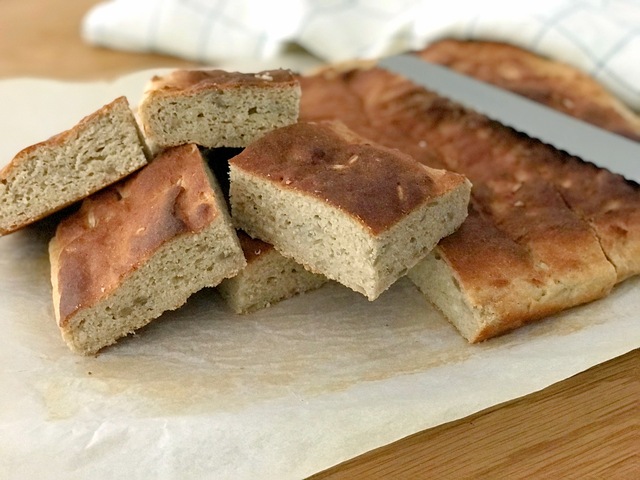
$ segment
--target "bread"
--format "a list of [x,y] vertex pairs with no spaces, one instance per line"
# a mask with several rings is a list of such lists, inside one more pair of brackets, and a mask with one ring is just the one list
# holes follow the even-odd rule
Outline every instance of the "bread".
[[467,41],[448,39],[432,43],[417,53],[423,59],[446,66],[460,72],[507,89],[558,110],[603,128],[635,140],[640,141],[640,118],[629,108],[612,95],[593,79],[584,73],[567,65],[545,58],[509,44],[485,41]]
[[215,70],[198,71],[178,70],[164,76],[155,76],[148,85],[138,110],[145,134],[151,144],[157,149],[189,143],[194,143],[206,147],[244,147],[267,131],[296,122],[298,116],[300,89],[296,77],[288,70],[270,70],[253,74]]
[[234,222],[251,236],[272,244],[282,255],[293,258],[314,273],[320,273],[345,285],[373,300],[425,256],[441,238],[452,233],[466,217],[470,185],[463,176],[422,166],[409,157],[397,151],[376,145],[336,123],[298,123],[269,133],[250,145],[240,154],[230,160],[230,201]]
[[125,97],[120,97],[83,119],[74,127],[47,140],[23,149],[13,159],[0,173],[0,234],[10,233],[84,198],[100,189],[121,179],[147,163],[146,147],[132,112]]
[[[341,120],[354,130],[384,145],[397,148],[429,166],[443,167],[467,176],[473,184],[469,217],[456,232],[441,241],[428,258],[409,272],[409,276],[470,342],[477,342],[510,330],[528,322],[607,295],[616,283],[640,272],[640,189],[638,185],[528,137],[383,70],[372,68],[325,72],[302,78],[301,121]],[[600,111],[599,102],[584,111]],[[554,83],[546,83],[548,90],[553,91]]]
[[[309,272],[293,260],[282,256],[271,245],[257,239],[253,239],[241,230],[237,230],[237,234],[248,265],[237,275],[232,278],[226,279],[218,286],[218,291],[231,310],[239,314],[252,312],[269,306],[298,294],[318,288],[328,280],[322,276]],[[229,159],[241,152],[239,148],[216,148],[201,150],[217,179],[224,195],[228,200],[229,186]]]
[[287,299],[301,293],[316,289],[328,281],[324,276],[312,273],[290,258],[285,257],[278,253],[272,245],[250,237],[240,229],[238,236],[248,265],[237,275],[232,278],[226,279],[218,286],[217,290],[232,310],[239,314],[252,312],[272,305],[282,300]]
[[91,354],[149,323],[163,312],[181,307],[191,294],[207,286],[214,286],[239,272],[246,264],[219,188],[195,145],[186,145],[167,150],[134,176],[85,200],[80,210],[60,223],[49,247],[55,315],[64,340],[72,350],[84,354]]

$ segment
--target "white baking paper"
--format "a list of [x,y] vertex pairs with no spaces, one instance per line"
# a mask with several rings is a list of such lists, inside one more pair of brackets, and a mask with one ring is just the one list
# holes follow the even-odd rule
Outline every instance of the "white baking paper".
[[[180,310],[166,314],[138,333],[93,357],[80,357],[67,349],[56,327],[52,309],[47,244],[55,222],[47,221],[0,239],[0,479],[46,478],[51,479],[186,479],[301,478],[411,434],[447,422],[540,389],[640,346],[640,282],[637,277],[621,284],[605,299],[571,310],[479,345],[468,345],[406,279],[400,281],[373,303],[335,283],[251,315],[237,316],[229,312],[213,290],[200,291]],[[19,149],[68,127],[98,107],[124,93],[135,104],[150,73],[142,72],[108,83],[81,84],[22,79],[0,81],[0,165],[8,162]]]

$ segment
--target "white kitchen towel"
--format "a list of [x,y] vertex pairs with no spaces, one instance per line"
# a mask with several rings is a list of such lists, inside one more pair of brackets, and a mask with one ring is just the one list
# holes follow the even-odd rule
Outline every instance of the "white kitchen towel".
[[577,67],[591,75],[633,108],[640,111],[640,0],[539,0],[535,2],[452,0],[433,2],[425,0],[111,0],[98,5],[88,12],[83,23],[83,36],[89,43],[118,49],[158,52],[210,64],[241,59],[265,59],[277,56],[288,44],[297,44],[321,59],[330,62],[361,58],[371,58],[423,47],[430,42],[445,37],[505,41]]

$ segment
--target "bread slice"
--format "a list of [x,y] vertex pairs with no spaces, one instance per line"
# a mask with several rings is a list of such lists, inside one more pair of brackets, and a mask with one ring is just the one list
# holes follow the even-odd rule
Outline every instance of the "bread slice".
[[147,139],[157,149],[188,143],[194,143],[206,147],[244,147],[267,131],[296,122],[299,108],[300,90],[297,78],[288,70],[272,70],[255,73],[228,72],[221,70],[177,70],[165,76],[156,76],[150,81],[138,109],[138,113]]
[[186,145],[167,150],[134,176],[85,200],[79,211],[61,222],[50,244],[51,276],[56,319],[64,339],[71,349],[82,354],[91,354],[149,323],[163,312],[181,307],[191,294],[207,286],[214,286],[239,272],[246,264],[219,188],[195,145]]
[[84,198],[102,188],[118,181],[147,163],[146,147],[133,114],[125,97],[120,97],[82,120],[72,128],[45,141],[23,149],[13,159],[0,173],[0,234],[10,233]]
[[298,123],[267,134],[230,160],[230,200],[234,222],[251,236],[272,244],[284,256],[291,257],[314,273],[320,273],[345,285],[373,300],[425,256],[441,238],[452,233],[466,217],[471,184],[463,176],[422,166],[409,157],[397,151],[376,145],[356,135],[341,124],[331,123]]
[[[398,148],[426,165],[441,167],[466,175],[473,183],[471,206],[468,218],[456,232],[442,240],[428,257],[409,272],[409,276],[470,342],[477,342],[516,328],[526,323],[607,295],[616,283],[640,272],[640,186],[521,134],[381,69],[370,68],[345,71],[328,71],[302,79],[301,117],[303,121],[337,119],[345,122],[350,128],[388,147]],[[602,105],[587,98],[581,100],[596,117]],[[548,74],[546,83],[537,87],[554,96],[553,75]]]
[[[319,287],[327,281],[325,277],[309,272],[293,260],[278,253],[272,245],[250,237],[243,230],[238,230],[237,234],[248,265],[235,277],[224,280],[218,287],[218,291],[232,311],[239,314],[247,313],[261,309],[293,296]],[[239,148],[202,149],[202,153],[210,166],[227,200],[229,192],[229,169],[228,160],[242,152]]]
[[[541,224],[531,229],[531,242],[523,244],[514,239],[512,230],[504,230],[491,219],[478,212],[477,208],[471,208],[469,216],[457,232],[440,242],[425,260],[414,267],[407,275],[432,304],[436,306],[467,340],[473,343],[488,339],[537,319],[556,313],[572,306],[592,301],[607,295],[615,283],[615,270],[598,248],[595,237],[571,217],[571,213],[567,210],[556,218],[556,224],[552,226],[550,220],[542,219]],[[564,230],[563,220],[569,222]],[[552,248],[552,242],[556,242],[557,248]]]
[[239,229],[238,235],[247,263],[246,267],[235,277],[224,280],[217,289],[230,308],[236,313],[240,314],[252,312],[272,305],[278,302],[308,291],[318,288],[328,281],[325,277],[308,271],[292,259],[282,256],[272,245],[250,237]]

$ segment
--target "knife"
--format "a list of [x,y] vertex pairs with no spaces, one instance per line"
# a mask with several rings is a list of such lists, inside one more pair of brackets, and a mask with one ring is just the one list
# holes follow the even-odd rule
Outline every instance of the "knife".
[[602,129],[511,92],[453,71],[445,67],[428,62],[412,54],[402,54],[384,58],[378,61],[378,66],[392,72],[400,75],[436,93],[456,101],[493,119],[598,166],[623,176],[628,179],[640,184],[640,143]]

